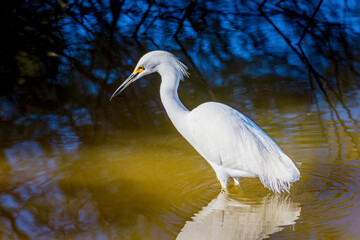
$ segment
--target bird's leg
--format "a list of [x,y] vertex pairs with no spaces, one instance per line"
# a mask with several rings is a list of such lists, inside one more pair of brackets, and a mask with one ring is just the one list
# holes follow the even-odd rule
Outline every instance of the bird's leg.
[[228,186],[228,177],[220,174],[216,174],[219,181],[220,181],[222,188],[222,190],[226,190]]
[[240,182],[241,182],[241,178],[239,177],[233,178],[234,181],[234,185],[238,186],[238,189],[243,192],[245,192],[245,191],[241,185]]
[[234,179],[234,184],[236,185],[240,185],[240,179],[241,181],[240,177],[236,178],[232,178]]

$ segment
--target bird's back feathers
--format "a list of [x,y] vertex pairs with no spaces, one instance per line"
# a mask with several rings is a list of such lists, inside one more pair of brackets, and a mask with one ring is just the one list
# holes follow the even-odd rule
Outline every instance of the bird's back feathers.
[[[259,177],[260,181],[268,188],[275,192],[288,191],[291,183],[299,179],[300,174],[297,168],[290,158],[282,151],[276,143],[253,122],[248,118],[239,112],[232,108],[223,104],[213,102],[209,102],[199,106],[189,113],[188,118],[190,129],[188,140],[209,163],[231,170],[238,170],[253,174]],[[235,171],[228,171],[229,177],[243,177],[241,176],[230,176],[237,173]]]

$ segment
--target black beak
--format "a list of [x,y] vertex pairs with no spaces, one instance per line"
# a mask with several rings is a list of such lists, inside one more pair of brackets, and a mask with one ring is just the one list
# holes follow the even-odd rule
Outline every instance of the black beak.
[[133,82],[135,81],[137,76],[138,76],[139,73],[134,74],[133,72],[118,88],[112,95],[110,99],[108,100],[110,101],[120,93]]

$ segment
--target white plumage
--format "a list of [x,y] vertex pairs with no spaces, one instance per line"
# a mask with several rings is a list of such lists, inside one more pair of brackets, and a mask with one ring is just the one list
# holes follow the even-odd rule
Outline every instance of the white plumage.
[[227,183],[229,178],[234,178],[238,184],[241,177],[258,177],[264,186],[275,192],[288,191],[291,183],[296,181],[300,178],[300,173],[293,162],[279,147],[276,143],[253,122],[248,118],[236,110],[224,104],[213,102],[204,103],[191,111],[187,110],[178,98],[177,89],[180,81],[184,75],[188,77],[187,67],[182,63],[171,53],[164,51],[153,51],[144,55],[139,61],[133,73],[114,93],[110,100],[118,94],[134,81],[146,75],[157,71],[161,76],[162,81],[160,89],[160,94],[162,102],[168,115],[176,128],[182,135],[208,162],[213,168],[223,188],[227,188]]
[[288,198],[278,194],[269,194],[263,198],[259,198],[252,196],[248,198],[244,197],[240,199],[233,199],[231,195],[226,192],[220,192],[219,195],[192,217],[191,221],[187,221],[175,240],[187,240],[191,239],[202,240],[237,239],[254,240],[267,239],[271,238],[270,235],[281,231],[285,226],[294,225],[296,220],[299,218],[301,211],[300,203],[293,202]]

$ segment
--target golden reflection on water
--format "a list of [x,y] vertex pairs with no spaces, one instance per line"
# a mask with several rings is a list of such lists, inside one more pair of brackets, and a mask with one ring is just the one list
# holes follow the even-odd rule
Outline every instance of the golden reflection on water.
[[247,239],[273,238],[278,239],[356,239],[360,231],[360,204],[359,130],[350,119],[344,122],[332,121],[324,112],[321,119],[316,113],[282,114],[276,122],[261,114],[257,120],[268,134],[273,137],[290,157],[301,164],[301,180],[294,184],[290,194],[275,195],[266,190],[257,179],[244,179],[240,188],[233,186],[228,193],[219,194],[220,186],[211,168],[175,130],[171,133],[140,131],[125,132],[111,137],[96,145],[82,145],[75,140],[68,144],[44,146],[33,140],[15,142],[4,147],[1,161],[0,190],[0,233],[2,238],[63,239],[173,239],[180,233],[179,239],[189,239],[188,236],[201,236],[210,232],[205,230],[210,228],[213,233]]

